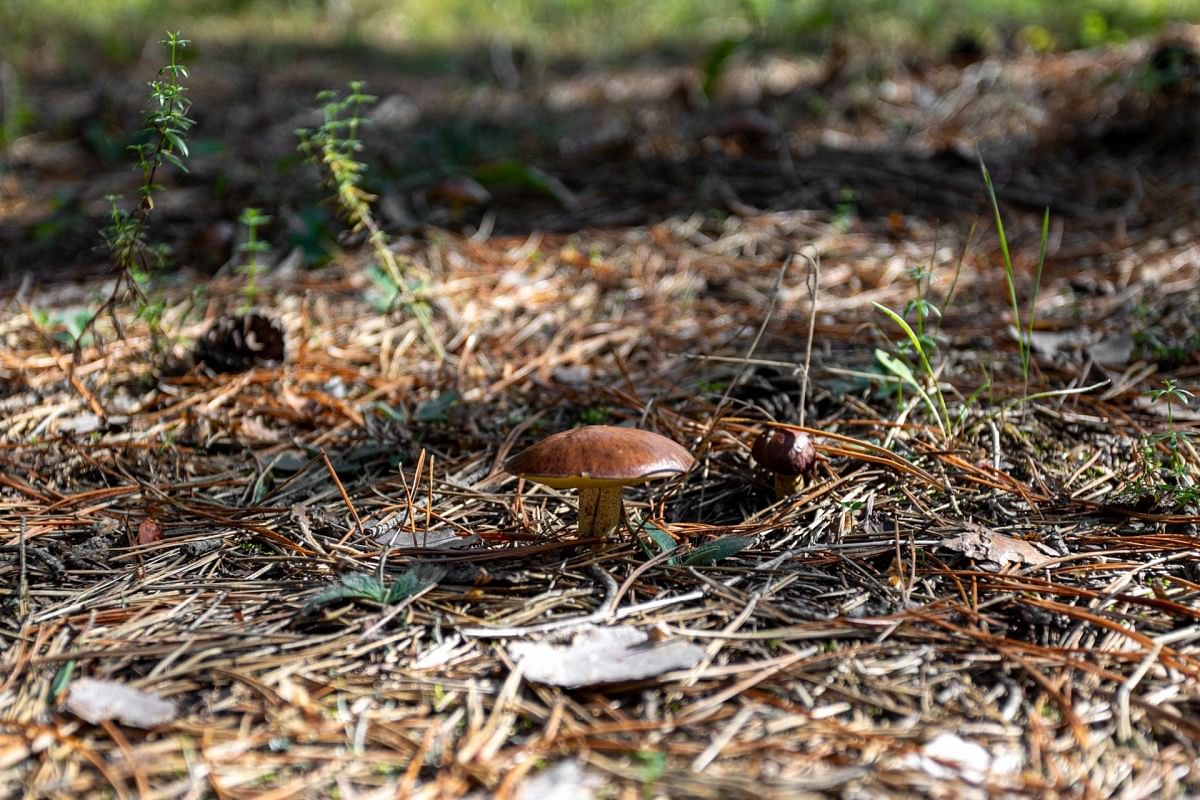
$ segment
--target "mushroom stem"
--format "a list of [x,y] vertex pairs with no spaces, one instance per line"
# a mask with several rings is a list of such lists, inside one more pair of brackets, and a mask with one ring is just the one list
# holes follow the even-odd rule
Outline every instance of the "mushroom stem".
[[615,531],[620,523],[622,515],[621,488],[617,487],[592,487],[580,488],[578,532],[579,538],[588,538],[596,536],[607,537]]
[[775,491],[777,500],[781,500],[796,494],[804,482],[804,475],[788,475],[781,473],[774,473],[774,480]]

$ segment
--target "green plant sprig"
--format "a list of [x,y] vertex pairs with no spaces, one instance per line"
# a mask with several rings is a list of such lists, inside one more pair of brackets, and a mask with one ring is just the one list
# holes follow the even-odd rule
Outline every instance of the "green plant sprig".
[[1186,463],[1181,452],[1185,439],[1192,435],[1177,429],[1174,417],[1174,406],[1179,405],[1186,408],[1193,397],[1192,393],[1179,387],[1175,379],[1164,379],[1161,387],[1150,390],[1147,394],[1153,404],[1165,403],[1167,420],[1167,430],[1149,437],[1149,443],[1164,443],[1171,452],[1170,468],[1173,476],[1182,477],[1186,468]]
[[922,389],[904,362],[890,357],[881,350],[876,350],[876,358],[905,384],[916,389],[932,413],[942,435],[948,438],[951,430],[951,419],[936,374],[926,354],[925,344],[905,319],[891,309],[875,301],[873,306],[891,319],[901,328],[918,357],[922,370],[930,381],[937,404],[936,408],[928,393]]
[[375,198],[361,186],[367,165],[356,158],[363,146],[358,136],[360,125],[366,121],[362,115],[363,108],[377,98],[362,91],[365,85],[361,80],[349,83],[350,92],[344,97],[329,89],[316,95],[322,106],[323,122],[317,129],[298,129],[299,149],[309,160],[322,168],[327,174],[327,182],[334,188],[336,202],[353,230],[365,230],[376,259],[395,286],[396,296],[416,318],[428,343],[439,358],[445,358],[445,351],[433,328],[430,307],[424,299],[417,297],[407,282],[386,234],[375,219],[370,207]]
[[305,610],[341,600],[356,602],[363,601],[383,606],[395,605],[431,587],[444,577],[445,569],[439,566],[421,566],[407,571],[387,585],[381,577],[359,573],[348,573],[342,576],[339,581],[311,598],[305,606]]
[[[131,145],[129,149],[136,155],[143,178],[137,191],[138,201],[132,212],[121,209],[119,195],[110,195],[110,222],[104,232],[118,275],[111,294],[91,316],[75,342],[75,358],[79,357],[83,337],[105,311],[114,312],[123,286],[129,290],[138,306],[138,317],[144,319],[150,327],[157,351],[161,341],[161,320],[166,304],[161,298],[151,302],[149,284],[153,271],[162,265],[166,255],[166,248],[147,245],[145,234],[147,223],[154,206],[154,194],[163,187],[157,182],[160,168],[168,164],[187,174],[183,159],[190,155],[185,136],[195,122],[188,116],[191,106],[183,80],[190,76],[187,68],[181,61],[182,51],[191,43],[176,32],[166,32],[166,39],[158,42],[168,50],[169,62],[159,70],[157,79],[148,82],[148,103],[152,108],[146,115],[144,131],[151,134],[152,142]],[[121,328],[114,314],[114,324],[120,334]]]
[[238,251],[246,255],[248,260],[240,267],[245,282],[242,289],[247,308],[253,305],[260,291],[257,278],[262,268],[258,261],[258,256],[271,250],[269,243],[258,238],[258,228],[271,222],[271,217],[263,214],[256,208],[246,208],[239,217],[238,222],[247,229],[246,241],[238,245]]

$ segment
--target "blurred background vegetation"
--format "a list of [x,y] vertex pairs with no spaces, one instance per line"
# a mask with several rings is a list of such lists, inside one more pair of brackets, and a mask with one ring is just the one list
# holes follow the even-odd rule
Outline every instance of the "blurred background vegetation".
[[[365,188],[382,198],[391,226],[480,224],[486,212],[498,233],[638,223],[683,209],[724,209],[730,195],[759,208],[825,208],[845,219],[913,207],[913,192],[892,191],[893,176],[863,185],[862,172],[839,175],[822,163],[818,179],[793,187],[773,166],[761,173],[713,166],[711,155],[767,160],[794,153],[778,144],[794,133],[809,146],[836,137],[898,153],[918,138],[930,153],[953,153],[962,142],[981,143],[993,154],[1016,152],[1040,135],[1051,144],[1080,130],[1108,132],[1114,141],[1144,142],[1137,125],[1192,144],[1195,126],[1178,102],[1137,95],[1138,90],[1191,86],[1200,59],[1176,30],[1153,45],[1141,39],[1175,22],[1200,22],[1199,0],[473,0],[0,0],[0,271],[47,258],[92,269],[98,230],[112,209],[106,195],[134,192],[130,145],[143,144],[146,83],[162,63],[163,31],[178,31],[191,42],[183,58],[195,69],[187,88],[197,107],[188,174],[173,175],[154,223],[178,250],[226,261],[246,208],[272,209],[265,237],[301,246],[312,264],[327,260],[337,227],[296,150],[295,128],[313,126],[315,93],[362,78],[381,99],[380,124],[367,132]],[[930,128],[918,107],[950,84],[921,85],[925,65],[966,66],[991,56],[1023,65],[992,101]],[[1050,59],[1027,55],[1082,47],[1110,61],[1071,91],[1033,75]],[[483,184],[495,201],[470,213],[435,198],[441,181],[465,176]],[[1028,195],[1033,205],[1067,206],[1073,167],[1063,167],[1049,190]],[[1138,66],[1121,72],[1117,47],[1133,38]],[[1129,111],[1103,92],[1115,83],[1139,104]],[[962,204],[950,199],[925,212],[948,219]],[[976,166],[951,160],[948,169],[962,166],[974,187]]]
[[210,43],[347,47],[366,45],[375,50],[450,55],[480,42],[501,40],[545,58],[579,57],[613,61],[646,51],[687,56],[731,39],[766,49],[803,50],[821,47],[836,33],[876,48],[940,53],[965,35],[990,48],[1068,49],[1114,43],[1159,29],[1167,22],[1200,20],[1200,0],[1092,0],[1088,3],[1047,0],[93,0],[4,0],[0,5],[0,30],[4,30],[5,60],[25,67],[81,65],[100,58],[117,63],[137,58],[151,37],[167,28],[184,30],[192,40]]

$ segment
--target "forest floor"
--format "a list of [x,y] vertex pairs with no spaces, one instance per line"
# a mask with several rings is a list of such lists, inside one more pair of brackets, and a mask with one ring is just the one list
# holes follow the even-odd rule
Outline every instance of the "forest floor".
[[[187,82],[194,105],[188,175],[166,169],[146,230],[174,253],[151,298],[164,302],[159,337],[127,296],[83,330],[116,286],[101,234],[114,193],[133,197],[140,178],[125,147],[160,57],[82,77],[48,63],[23,89],[38,101],[33,133],[11,143],[0,171],[0,796],[65,798],[510,797],[1166,797],[1200,790],[1200,408],[1183,393],[1200,390],[1200,165],[1195,159],[1200,106],[1199,32],[1178,28],[1168,38],[1067,54],[960,54],[961,60],[911,62],[838,47],[818,56],[735,58],[706,95],[701,70],[648,58],[622,68],[532,65],[519,54],[485,54],[472,73],[411,75],[375,54],[199,49]],[[674,438],[698,457],[687,475],[625,492],[631,527],[605,543],[575,539],[572,493],[516,480],[500,465],[542,436],[588,422],[640,426]],[[362,234],[343,229],[316,172],[297,155],[294,129],[321,123],[312,97],[361,77],[375,96],[361,151],[377,217],[433,321],[427,333],[378,267]],[[819,464],[798,492],[781,500],[749,456],[752,439],[772,423],[801,426],[815,438]],[[284,332],[285,358],[213,369],[239,342],[208,339],[208,359],[194,358],[206,329],[249,304]],[[266,213],[264,271],[248,295],[239,215],[250,206]],[[486,203],[456,209],[439,191],[449,177],[470,177],[489,189]],[[881,304],[915,324],[926,301],[922,332],[934,383]],[[979,157],[993,176],[1013,267],[1009,280]]]

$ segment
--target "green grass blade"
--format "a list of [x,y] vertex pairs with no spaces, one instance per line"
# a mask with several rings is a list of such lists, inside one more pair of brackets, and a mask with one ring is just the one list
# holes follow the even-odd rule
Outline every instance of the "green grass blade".
[[1016,293],[1015,274],[996,193],[989,172],[981,160],[980,165],[985,185],[993,211],[997,234],[1001,250],[1011,309],[1014,317],[1014,326],[1017,331],[1019,352],[1021,357],[1022,371],[1027,383],[1028,378],[1030,355],[1030,345],[1023,332],[1018,301]]
[[698,547],[684,559],[683,564],[687,566],[703,566],[717,563],[741,551],[753,543],[755,537],[735,536],[726,536]]
[[[644,521],[642,528],[658,551],[657,554],[648,553],[651,557],[674,551],[678,546],[677,542],[672,536],[651,523]],[[673,557],[667,561],[674,566],[678,561],[677,557]]]
[[[878,302],[873,302],[874,307],[892,319],[903,331],[919,356],[922,368],[932,383],[938,403],[938,408],[934,409],[930,401],[930,406],[936,421],[944,436],[949,434],[949,415],[935,375],[919,337],[909,324],[901,316]],[[893,361],[898,361],[885,353],[884,355]],[[882,352],[877,350],[876,357]]]
[[1029,309],[1027,327],[1027,340],[1031,347],[1033,331],[1036,316],[1038,295],[1042,278],[1048,242],[1050,215],[1050,210],[1047,206],[1044,211],[1040,236],[1039,255],[1035,273],[1035,277]]
[[964,261],[978,224],[978,218],[972,221],[965,238],[956,263],[952,281],[942,305],[943,312],[938,321],[938,332],[940,332],[945,319],[945,314],[949,314],[952,304]]

